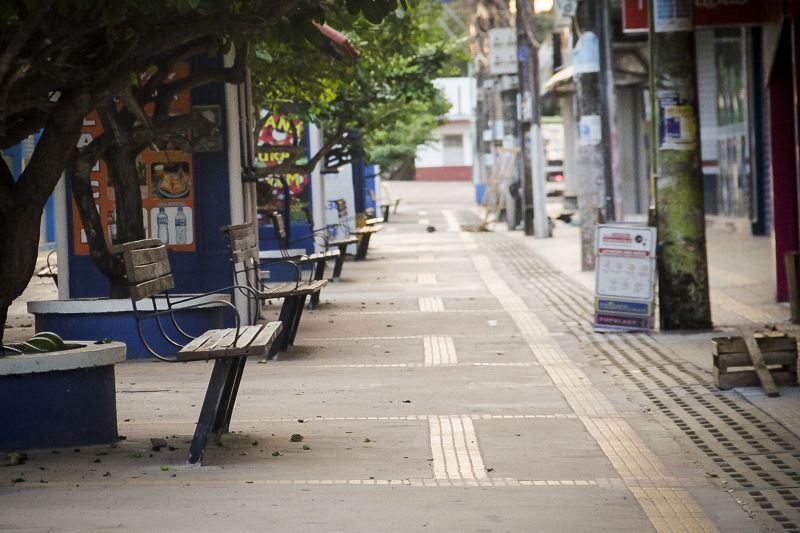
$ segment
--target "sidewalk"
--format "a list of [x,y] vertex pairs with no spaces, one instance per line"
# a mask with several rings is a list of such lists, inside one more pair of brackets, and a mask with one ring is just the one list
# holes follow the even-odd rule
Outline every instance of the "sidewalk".
[[[471,186],[457,183],[392,183],[394,197],[402,197],[399,211],[374,239],[368,261],[346,264],[342,282],[328,285],[319,310],[306,313],[294,348],[274,362],[247,365],[231,427],[221,446],[209,449],[202,468],[184,467],[186,452],[211,365],[132,362],[117,366],[119,431],[128,437],[113,447],[31,452],[25,465],[2,468],[0,530],[239,531],[401,532],[416,531],[554,532],[577,531],[800,531],[800,452],[794,391],[784,388],[780,399],[759,398],[757,390],[719,392],[711,383],[709,338],[715,334],[596,334],[591,330],[592,277],[578,270],[575,229],[558,225],[554,240],[525,239],[519,232],[464,233],[459,225],[474,223]],[[764,241],[722,235],[710,237],[714,321],[725,326],[785,320],[789,309],[771,303],[767,285],[755,276],[763,267]],[[152,437],[165,438],[172,449],[149,451]],[[303,435],[303,442],[289,442],[293,434]]]

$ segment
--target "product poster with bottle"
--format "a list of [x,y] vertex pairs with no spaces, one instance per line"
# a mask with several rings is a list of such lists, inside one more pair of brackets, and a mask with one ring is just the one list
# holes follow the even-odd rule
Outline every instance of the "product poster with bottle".
[[[142,222],[146,238],[158,238],[168,245],[170,251],[189,252],[196,250],[194,225],[194,184],[191,152],[145,150],[136,159],[137,176],[142,200]],[[107,242],[112,245],[117,243],[117,216],[114,185],[109,178],[106,163],[101,159],[92,170],[91,181],[93,195]],[[89,255],[89,247],[78,209],[73,200],[72,204],[73,222],[72,229],[74,253],[78,255]],[[84,125],[78,147],[82,148],[104,132],[97,112],[92,112],[84,120]],[[189,91],[181,91],[170,105],[170,113],[174,115],[191,112]],[[181,65],[172,79],[180,79],[188,74],[188,65]]]

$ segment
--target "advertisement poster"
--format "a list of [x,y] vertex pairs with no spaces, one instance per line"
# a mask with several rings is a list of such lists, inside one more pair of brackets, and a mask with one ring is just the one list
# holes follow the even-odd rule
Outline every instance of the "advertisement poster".
[[595,328],[599,330],[651,330],[654,325],[654,311],[656,266],[655,262],[656,228],[619,225],[600,225],[597,230],[596,241],[596,255]]
[[[194,226],[194,184],[191,154],[186,152],[145,150],[137,157],[136,166],[143,209],[142,220],[146,238],[157,238],[168,244],[171,251],[187,252],[196,250]],[[100,160],[93,169],[91,175],[91,184],[96,205],[107,242],[112,245],[117,243],[117,217],[114,187],[105,161]],[[89,255],[89,248],[77,206],[73,200],[72,204],[73,222],[72,232],[74,253],[78,255]],[[85,118],[81,137],[78,143],[80,149],[104,132],[97,112],[92,112]],[[170,107],[170,113],[174,115],[191,112],[189,91],[183,91],[177,95]],[[188,64],[179,67],[172,79],[179,79],[188,75]]]
[[[262,111],[263,125],[259,134],[256,151],[259,166],[273,167],[290,158],[304,162],[308,158],[305,125],[301,120],[288,117],[287,115]],[[309,208],[309,192],[310,176],[296,173],[283,175],[288,187],[292,221],[307,221],[307,212]],[[268,179],[257,184],[258,198],[258,209],[266,211],[277,210],[283,211],[285,203],[285,188],[278,177]],[[263,223],[269,223],[268,219],[262,219]]]
[[696,117],[694,107],[689,105],[688,99],[673,91],[665,91],[658,94],[660,124],[659,125],[659,150],[691,150],[695,148],[698,136]]
[[693,31],[693,0],[654,0],[654,31],[658,33],[681,31]]
[[590,115],[586,116],[581,116],[579,122],[579,131],[580,133],[579,144],[583,146],[597,146],[602,140],[602,128],[601,117],[598,115]]

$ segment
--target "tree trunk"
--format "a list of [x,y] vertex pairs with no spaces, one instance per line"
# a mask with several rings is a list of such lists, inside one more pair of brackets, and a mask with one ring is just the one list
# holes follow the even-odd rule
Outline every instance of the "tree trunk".
[[79,139],[83,118],[88,111],[88,98],[62,95],[60,109],[55,110],[46,126],[29,163],[20,178],[10,189],[11,201],[3,204],[4,208],[0,210],[0,314],[5,324],[8,308],[12,302],[23,293],[33,274],[38,255],[39,233],[44,206],[55,188]]
[[[31,204],[22,207],[17,204],[8,216],[0,216],[0,274],[0,315],[3,319],[3,325],[7,317],[8,308],[11,304],[25,289],[33,274],[38,255],[39,235],[43,207]],[[4,330],[0,334],[1,341]]]
[[409,181],[415,179],[416,169],[414,156],[409,156],[402,159],[398,167],[392,171],[389,177],[390,180],[396,180]]
[[[595,68],[587,68],[588,72],[579,72],[577,68],[575,78],[578,127],[577,173],[579,177],[578,205],[580,218],[581,254],[581,268],[585,271],[593,270],[595,266],[595,255],[594,251],[596,227],[599,221],[599,212],[604,205],[606,164],[602,140],[601,118],[603,113],[602,108],[599,67],[599,62]],[[583,33],[581,45],[585,47],[597,47],[598,42],[594,33],[596,19],[595,12],[596,6],[594,2],[581,2],[577,14]]]
[[117,241],[122,242],[128,242],[145,238],[142,204],[136,161],[139,150],[114,147],[106,159],[109,171],[109,178],[114,187],[115,194],[117,225]]
[[[687,29],[683,31],[654,31],[652,18],[661,0],[650,0],[651,26],[650,35],[651,57],[650,84],[653,101],[655,197],[658,233],[658,251],[659,304],[661,328],[665,330],[707,329],[711,327],[702,180],[697,105],[697,91],[695,37],[690,18]],[[676,9],[684,9],[691,18],[691,0],[680,0]]]

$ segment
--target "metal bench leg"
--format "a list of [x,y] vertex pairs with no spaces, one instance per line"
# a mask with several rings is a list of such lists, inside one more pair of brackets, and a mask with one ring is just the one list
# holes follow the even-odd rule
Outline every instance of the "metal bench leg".
[[333,272],[332,278],[335,280],[340,279],[343,265],[345,260],[346,255],[347,245],[339,245],[340,255],[336,259]]
[[[323,280],[327,261],[320,261],[315,264],[314,280]],[[318,307],[320,298],[320,290],[311,295],[309,302],[309,309],[315,309]]]
[[226,389],[231,390],[228,381],[234,375],[230,370],[236,362],[234,358],[216,359],[212,372],[195,431],[190,448],[189,455],[187,460],[188,464],[201,464],[214,422],[218,418],[220,409]]
[[293,345],[299,325],[307,297],[307,295],[303,295],[298,297],[298,301],[295,313],[293,320],[290,334],[288,339],[289,345]]
[[381,205],[382,215],[384,219],[384,222],[388,222],[389,220],[390,204]]
[[355,256],[355,260],[362,260],[366,258],[371,233],[366,233],[359,236],[359,241],[357,247],[357,251]]
[[298,296],[287,296],[284,299],[279,316],[279,321],[282,323],[283,327],[280,337],[277,343],[278,347],[278,351],[285,351],[291,344],[291,332],[294,325],[298,300]]
[[231,366],[230,374],[226,380],[226,390],[224,391],[222,400],[223,404],[219,410],[217,418],[212,426],[212,432],[216,443],[220,441],[222,435],[229,432],[229,426],[245,365],[247,361],[247,356],[238,357],[235,364]]

